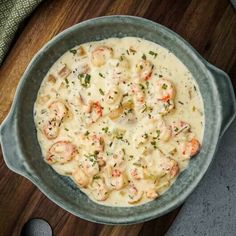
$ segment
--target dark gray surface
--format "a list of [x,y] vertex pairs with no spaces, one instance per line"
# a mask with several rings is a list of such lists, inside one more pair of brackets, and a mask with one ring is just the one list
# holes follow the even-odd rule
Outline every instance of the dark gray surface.
[[32,219],[27,222],[26,223],[23,227],[21,232],[21,236],[52,236],[52,230],[51,226],[47,223],[48,222],[42,219],[40,219],[34,218],[36,219]]
[[179,214],[166,235],[167,236],[188,236],[195,235],[202,236],[200,235],[215,236],[236,236],[236,119],[222,138],[218,151],[211,167],[199,186],[188,199],[182,208]]

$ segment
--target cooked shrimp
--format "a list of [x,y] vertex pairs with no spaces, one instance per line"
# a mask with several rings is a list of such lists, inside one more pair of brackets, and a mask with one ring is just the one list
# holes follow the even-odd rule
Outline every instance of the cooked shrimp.
[[157,82],[157,99],[165,102],[169,100],[174,99],[175,95],[175,89],[173,85],[169,80],[165,79],[159,79]]
[[171,179],[175,177],[176,177],[179,172],[179,168],[178,164],[175,160],[165,157],[162,162],[161,165],[162,170],[167,174],[168,174]]
[[105,96],[105,100],[108,104],[112,104],[116,103],[119,104],[122,98],[122,95],[120,90],[118,86],[113,86],[108,92]]
[[112,48],[111,48],[104,46],[99,46],[95,48],[91,53],[91,61],[93,65],[99,67],[105,64],[109,58],[111,58],[113,54],[113,52]]
[[168,113],[175,108],[175,105],[173,100],[166,100],[168,101],[159,100],[158,103],[158,113],[162,115],[164,115]]
[[55,143],[54,143],[49,149],[47,154],[44,160],[50,164],[54,164],[52,163],[58,162],[61,164],[65,163],[71,160],[76,155],[77,151],[77,150],[76,146],[69,141],[59,141]]
[[81,187],[86,188],[88,185],[90,181],[90,179],[83,170],[79,167],[72,173],[73,180],[74,178],[75,183]]
[[115,153],[109,158],[108,163],[111,167],[117,167],[115,168],[119,167],[119,169],[122,165],[123,164],[124,164],[125,159],[124,155],[125,156],[123,151],[121,150],[119,150],[119,151]]
[[139,80],[143,81],[144,80],[150,80],[151,78],[151,77],[153,70],[154,66],[150,61],[146,60],[143,60],[139,62],[136,66],[136,70],[138,74],[139,78]]
[[97,179],[93,181],[92,186],[92,193],[95,199],[99,201],[103,201],[107,199],[109,196],[109,190],[106,185],[103,179]]
[[109,185],[110,189],[114,189],[118,190],[124,187],[127,181],[125,180],[127,179],[125,173],[120,170],[116,168],[112,168],[109,166],[107,166],[106,169],[105,173],[106,177],[105,180],[108,187]]
[[97,101],[95,102],[90,102],[87,110],[91,123],[95,123],[103,114],[103,109],[99,102]]
[[156,131],[157,133],[157,138],[164,141],[168,141],[171,136],[171,128],[167,125],[166,124],[164,120],[162,119],[158,119],[157,122],[157,127],[156,125],[157,129]]
[[187,157],[191,157],[197,154],[200,149],[200,145],[199,141],[195,138],[190,139],[192,140],[186,142],[181,145],[182,151],[183,156]]
[[133,84],[131,88],[131,90],[134,96],[135,100],[139,103],[143,104],[145,101],[145,93],[143,89],[142,90],[142,85],[138,84]]
[[46,123],[43,127],[43,132],[45,135],[49,140],[57,138],[59,133],[59,124],[57,120],[56,119],[52,119],[47,122]]
[[159,196],[158,192],[154,189],[148,189],[146,192],[146,197],[151,199],[155,199]]
[[143,191],[137,189],[137,187],[132,183],[131,183],[128,188],[128,194],[129,198],[128,203],[132,204],[136,203],[141,200],[141,199],[143,195]]
[[134,167],[136,168],[132,168],[130,172],[131,176],[136,180],[140,180],[144,178],[144,174],[143,169],[142,167]]
[[52,115],[57,121],[61,121],[68,113],[68,109],[69,110],[65,104],[63,102],[59,101],[55,101],[51,103],[48,108],[49,108],[49,110],[52,114]]
[[97,157],[93,154],[88,154],[84,155],[86,157],[81,158],[80,167],[81,165],[81,167],[87,175],[87,176],[92,177],[97,174],[98,174],[99,170],[99,168],[96,158]]

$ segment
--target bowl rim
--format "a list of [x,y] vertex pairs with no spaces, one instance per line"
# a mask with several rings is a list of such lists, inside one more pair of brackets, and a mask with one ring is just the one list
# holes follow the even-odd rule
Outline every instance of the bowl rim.
[[[60,197],[52,192],[43,184],[35,178],[32,172],[29,176],[30,170],[25,170],[29,173],[20,173],[36,185],[39,189],[42,192],[52,201],[65,210],[83,219],[96,223],[108,224],[112,225],[121,224],[125,225],[130,224],[134,224],[147,221],[161,216],[171,211],[181,205],[192,192],[196,188],[200,181],[206,173],[214,157],[217,147],[217,141],[212,155],[205,164],[204,168],[194,179],[193,183],[175,200],[162,211],[158,213],[154,210],[148,214],[136,216],[133,220],[131,215],[124,219],[119,218],[119,222],[117,222],[117,218],[113,219],[107,217],[103,217],[87,215],[80,214],[80,212],[66,206],[61,203]],[[176,33],[168,28],[160,24],[150,20],[141,17],[126,15],[113,15],[107,16],[98,17],[83,21],[68,28],[64,30],[55,36],[46,43],[34,56],[31,60],[21,78],[16,91],[10,112],[9,113],[1,125],[2,126],[15,114],[18,97],[21,91],[28,76],[27,75],[28,71],[30,71],[32,66],[43,53],[46,50],[56,41],[62,39],[60,38],[77,29],[77,27],[84,26],[88,25],[97,21],[106,21],[110,19],[122,19],[120,20],[128,19],[141,21],[144,23],[151,24],[156,27],[160,28],[164,31],[172,35],[185,45],[187,50],[192,53],[194,60],[203,67],[207,74],[207,77],[213,77],[206,66],[205,61],[200,55],[189,43]],[[215,131],[218,135],[215,139],[219,140],[220,128],[219,126]],[[221,124],[222,120],[221,114],[219,111],[218,123]],[[21,149],[21,153],[24,157],[22,150]],[[214,88],[218,91],[217,87]]]

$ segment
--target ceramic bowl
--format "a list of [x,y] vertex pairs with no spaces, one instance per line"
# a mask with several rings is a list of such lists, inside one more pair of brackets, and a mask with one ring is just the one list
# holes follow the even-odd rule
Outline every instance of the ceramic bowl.
[[[85,21],[69,28],[59,34],[50,41],[35,55],[22,77],[18,87],[10,113],[2,124],[0,133],[4,159],[8,167],[15,172],[26,177],[32,182],[49,198],[59,206],[75,215],[87,220],[107,224],[128,224],[146,221],[160,216],[172,210],[182,204],[185,200],[196,187],[206,172],[213,159],[220,138],[235,116],[236,109],[234,92],[229,77],[224,72],[209,64],[184,40],[174,32],[161,25],[142,18],[127,16],[107,16]],[[77,45],[91,41],[100,40],[111,37],[124,37],[131,36],[140,37],[157,43],[173,52],[187,67],[192,74],[198,85],[204,102],[205,122],[205,127],[203,143],[200,153],[190,161],[189,168],[180,174],[176,181],[168,191],[159,198],[143,205],[132,207],[112,207],[100,205],[93,202],[75,186],[69,178],[58,175],[49,165],[44,162],[37,139],[33,116],[33,106],[41,83],[48,70],[59,57],[69,49]]]

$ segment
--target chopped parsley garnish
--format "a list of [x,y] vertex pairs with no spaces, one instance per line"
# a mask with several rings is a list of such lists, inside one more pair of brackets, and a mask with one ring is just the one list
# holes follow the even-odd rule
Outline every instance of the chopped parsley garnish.
[[146,55],[144,53],[142,56],[143,61],[144,60],[146,60]]
[[123,93],[123,98],[129,95],[130,94],[126,93],[124,95]]
[[67,128],[63,128],[67,131],[69,131],[69,129]]
[[108,133],[109,128],[108,127],[105,127],[101,129],[106,133]]
[[89,131],[86,131],[84,135],[87,136],[89,135]]
[[152,144],[154,148],[157,149],[156,142],[155,140],[151,142],[151,146]]
[[184,105],[184,103],[180,101],[178,101],[179,104]]
[[99,179],[102,178],[98,175],[95,175],[93,178],[93,180]]
[[140,88],[143,90],[145,90],[145,86],[143,84],[139,84]]
[[167,89],[167,85],[165,83],[162,85],[162,89],[166,90]]
[[100,88],[99,87],[99,91],[101,95],[104,95],[104,91]]
[[103,74],[99,72],[99,76],[103,78],[105,78]]
[[120,56],[120,61],[123,61],[123,56]]
[[88,74],[79,74],[78,79],[79,79],[82,86],[86,88],[88,88],[90,85],[91,76]]
[[77,53],[77,50],[73,49],[72,49],[68,51],[74,55]]
[[152,51],[149,51],[149,54],[153,56],[155,57],[153,58],[156,58],[158,54]]
[[66,85],[67,84],[69,84],[69,82],[67,78],[65,78]]
[[131,48],[128,50],[133,53],[133,56],[137,51]]

